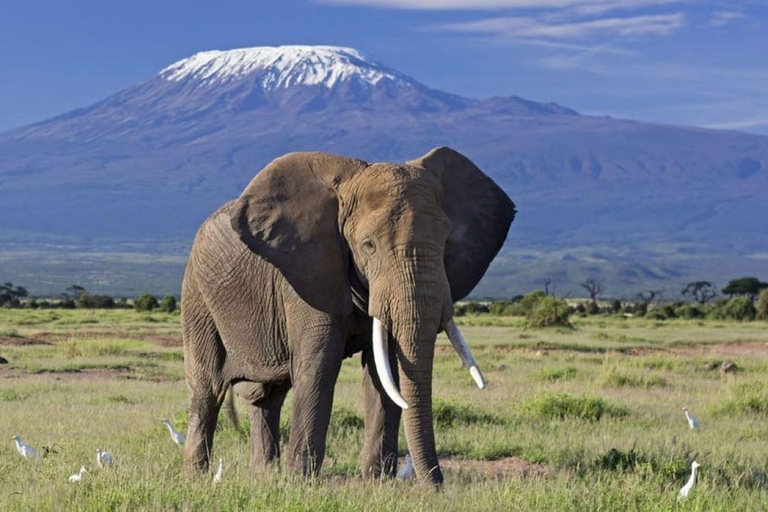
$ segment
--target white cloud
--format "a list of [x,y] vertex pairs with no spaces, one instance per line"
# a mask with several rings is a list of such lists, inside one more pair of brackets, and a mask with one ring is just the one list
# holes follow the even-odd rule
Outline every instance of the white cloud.
[[371,7],[393,9],[420,10],[466,10],[477,11],[511,9],[538,9],[571,8],[582,13],[597,13],[621,9],[631,9],[662,4],[681,3],[687,0],[319,0],[320,3],[349,6]]
[[584,39],[597,35],[614,35],[625,36],[648,35],[666,35],[683,26],[685,21],[682,13],[669,14],[639,16],[616,18],[607,18],[585,21],[565,23],[548,23],[536,19],[524,17],[506,17],[490,18],[482,20],[445,24],[434,27],[440,30],[468,33],[487,34],[520,38],[545,38],[566,40],[575,39]]
[[709,23],[710,26],[715,27],[720,27],[725,25],[735,20],[744,18],[746,16],[742,13],[733,11],[719,11],[712,13]]

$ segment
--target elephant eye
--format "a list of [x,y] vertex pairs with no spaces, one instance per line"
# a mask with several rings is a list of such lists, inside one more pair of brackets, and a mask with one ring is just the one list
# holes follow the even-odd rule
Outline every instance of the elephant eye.
[[375,245],[372,241],[368,239],[369,240],[364,240],[361,245],[362,248],[364,252],[368,255],[372,255],[375,253],[376,249]]

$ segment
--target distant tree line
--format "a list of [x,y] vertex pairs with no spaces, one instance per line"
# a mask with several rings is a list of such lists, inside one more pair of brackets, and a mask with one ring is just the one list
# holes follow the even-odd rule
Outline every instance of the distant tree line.
[[116,299],[108,295],[90,294],[86,288],[75,284],[70,286],[56,298],[29,298],[29,292],[23,287],[14,285],[8,282],[0,285],[0,307],[10,308],[43,309],[132,309],[139,311],[149,311],[174,312],[178,307],[177,299],[172,295],[166,295],[161,299],[149,294],[144,294],[134,300],[124,297]]
[[717,288],[709,281],[695,281],[688,284],[680,293],[684,300],[664,300],[664,290],[656,289],[640,292],[631,300],[603,300],[604,284],[595,278],[586,279],[581,285],[590,300],[572,299],[568,301],[554,297],[549,292],[551,281],[545,280],[545,289],[507,299],[481,302],[471,301],[455,304],[455,316],[475,315],[512,316],[526,317],[531,326],[567,326],[572,315],[582,316],[599,315],[620,315],[628,317],[643,317],[659,320],[679,318],[688,319],[729,319],[741,321],[768,320],[768,284],[752,276],[731,281],[720,292],[729,298],[719,298]]

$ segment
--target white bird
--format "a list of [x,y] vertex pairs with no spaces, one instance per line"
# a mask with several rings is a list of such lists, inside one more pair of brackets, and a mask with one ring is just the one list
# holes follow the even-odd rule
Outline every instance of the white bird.
[[82,465],[79,471],[80,472],[70,475],[68,481],[72,483],[80,482],[82,480],[83,476],[87,471],[85,467],[83,466]]
[[683,411],[685,412],[685,415],[689,425],[690,429],[699,429],[700,425],[698,421],[693,417],[689,414],[689,411],[687,407],[683,407]]
[[20,455],[25,458],[37,458],[37,453],[30,445],[24,444],[20,436],[17,435],[12,438],[15,442],[17,450]]
[[185,437],[183,433],[176,431],[173,427],[169,419],[165,419],[161,421],[168,427],[173,442],[179,446],[183,446],[185,442]]
[[96,452],[96,462],[100,468],[111,467],[114,463],[114,457],[109,453],[98,448]]
[[695,484],[696,476],[696,471],[700,464],[694,460],[691,465],[691,474],[689,479],[682,489],[679,491],[678,499],[686,499],[693,488]]
[[412,464],[410,454],[405,454],[405,463],[403,467],[398,471],[397,476],[397,480],[406,480],[415,478],[416,474]]
[[213,483],[216,484],[220,483],[222,477],[223,471],[223,459],[220,458],[217,470],[214,476],[213,477]]

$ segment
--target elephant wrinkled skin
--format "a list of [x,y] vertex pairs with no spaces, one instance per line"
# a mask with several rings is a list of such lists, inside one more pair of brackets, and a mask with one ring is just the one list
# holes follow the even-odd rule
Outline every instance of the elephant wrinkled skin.
[[[206,220],[196,235],[183,281],[182,321],[190,414],[185,454],[188,469],[207,470],[219,408],[230,384],[247,405],[251,416],[252,466],[257,469],[279,457],[279,412],[289,388],[294,391],[293,414],[285,465],[297,471],[313,475],[322,465],[335,385],[342,359],[362,350],[365,426],[365,440],[361,462],[364,476],[392,475],[396,466],[398,426],[403,414],[408,447],[418,479],[437,484],[443,479],[437,459],[432,420],[432,369],[436,335],[452,324],[453,303],[467,295],[477,283],[504,242],[516,208],[506,194],[464,156],[448,148],[438,148],[407,164],[374,163],[321,153],[292,153],[272,161],[252,180],[239,198],[226,204]],[[388,345],[379,345],[380,364],[389,364],[393,374],[380,380],[373,349],[374,316]],[[397,386],[407,409],[401,410],[390,397],[398,398]],[[482,386],[476,366],[472,374]]]

